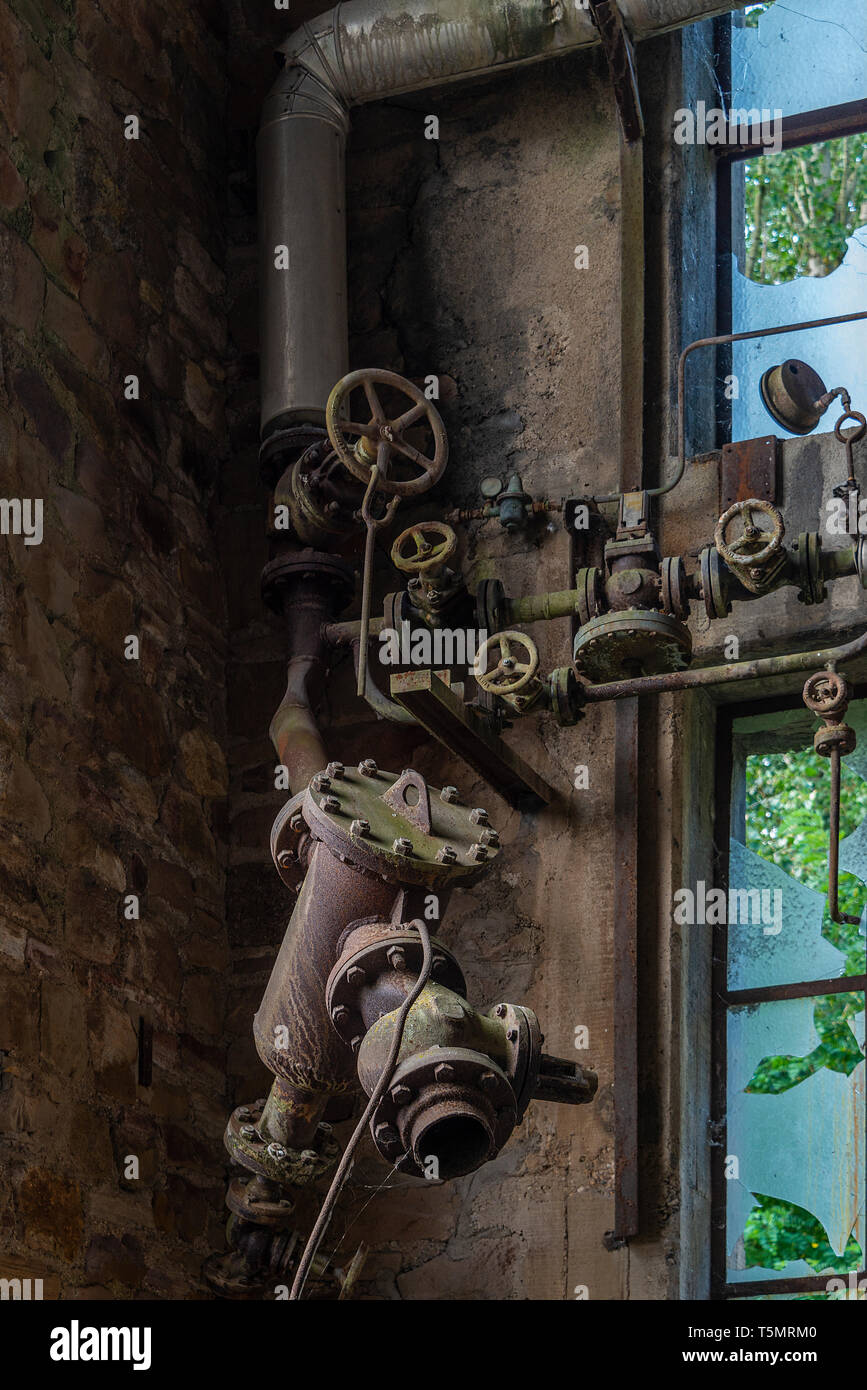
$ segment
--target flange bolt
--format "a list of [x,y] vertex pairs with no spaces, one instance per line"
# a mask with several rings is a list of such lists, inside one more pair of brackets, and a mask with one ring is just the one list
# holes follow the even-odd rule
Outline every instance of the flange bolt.
[[441,800],[446,803],[454,803],[458,801],[459,797],[458,789],[453,786],[444,786],[440,793]]
[[378,770],[376,762],[372,759],[367,758],[361,761],[358,766],[359,773],[365,776],[371,777],[375,776]]
[[398,854],[405,856],[411,856],[413,849],[412,842],[408,837],[400,836],[393,841],[393,851]]
[[469,819],[472,823],[486,826],[490,823],[487,810],[483,808],[475,808],[470,811]]
[[350,829],[350,833],[355,836],[362,838],[368,836],[371,828],[369,821],[363,818],[356,818],[351,822]]
[[450,864],[456,862],[457,858],[457,853],[453,846],[449,845],[445,845],[439,849],[436,855],[436,861],[445,864]]

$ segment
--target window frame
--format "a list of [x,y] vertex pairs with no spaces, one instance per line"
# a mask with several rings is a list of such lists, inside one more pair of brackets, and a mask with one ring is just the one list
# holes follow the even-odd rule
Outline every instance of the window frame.
[[[715,925],[712,930],[711,1102],[711,1300],[718,1301],[748,1298],[758,1301],[774,1294],[825,1292],[831,1275],[825,1274],[735,1283],[727,1280],[727,1181],[722,1160],[727,1151],[728,1071],[727,1058],[727,1025],[729,1008],[747,1004],[867,990],[867,973],[752,989],[728,990],[727,923]],[[732,786],[734,766],[734,723],[745,716],[803,709],[802,703],[795,695],[786,697],[722,705],[717,708],[714,836],[715,886],[728,892]],[[853,701],[867,698],[867,686],[855,686]],[[862,1269],[853,1273],[859,1282],[867,1277],[862,1251]]]

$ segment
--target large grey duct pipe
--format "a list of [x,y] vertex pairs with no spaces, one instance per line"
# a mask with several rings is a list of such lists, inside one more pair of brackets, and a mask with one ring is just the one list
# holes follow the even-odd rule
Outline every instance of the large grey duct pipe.
[[[589,10],[578,0],[349,0],[302,25],[279,49],[285,64],[265,103],[258,144],[261,269],[261,425],[263,438],[279,428],[323,420],[324,404],[333,385],[348,370],[344,151],[350,106],[402,93],[419,90],[559,56],[599,42]],[[744,6],[748,0],[620,0],[619,9],[634,39],[639,39]]]

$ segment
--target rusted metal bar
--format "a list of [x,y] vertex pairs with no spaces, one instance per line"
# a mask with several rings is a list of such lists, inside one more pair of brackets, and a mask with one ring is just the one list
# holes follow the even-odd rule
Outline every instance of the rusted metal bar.
[[585,702],[594,703],[610,700],[621,700],[644,694],[655,694],[667,691],[681,691],[703,686],[719,685],[749,679],[761,679],[803,671],[813,666],[831,667],[853,660],[867,651],[867,630],[861,636],[848,643],[836,647],[733,663],[723,666],[706,667],[593,685],[583,685],[582,692]]
[[[785,117],[779,122],[778,146],[784,150],[863,132],[867,127],[867,101],[863,99]],[[730,140],[726,138],[725,142],[713,146],[713,152],[719,159],[734,162],[762,156],[762,147],[750,138]],[[744,127],[730,125],[726,136],[733,130]],[[762,125],[749,128],[762,131]]]
[[847,993],[858,992],[867,988],[867,974],[835,977],[776,986],[771,986],[725,992],[723,996],[726,1005],[730,1007],[803,998],[810,998]]
[[830,754],[829,852],[828,893],[828,910],[833,922],[840,924],[858,925],[860,917],[842,913],[839,907],[839,853],[841,794],[841,752],[839,748],[833,748]]
[[867,1277],[867,1272],[863,1270],[856,1273],[835,1274],[830,1271],[820,1275],[799,1277],[775,1280],[748,1281],[737,1283],[728,1283],[725,1288],[724,1298],[766,1298],[772,1295],[802,1292],[825,1291],[831,1279],[853,1280],[858,1284]]
[[390,683],[392,697],[410,711],[428,732],[481,776],[512,805],[523,809],[550,803],[557,797],[555,790],[487,727],[471,708],[467,706],[431,670],[392,675]]
[[589,0],[589,8],[606,57],[624,138],[631,145],[644,137],[644,121],[640,102],[633,49],[618,6],[613,0]]

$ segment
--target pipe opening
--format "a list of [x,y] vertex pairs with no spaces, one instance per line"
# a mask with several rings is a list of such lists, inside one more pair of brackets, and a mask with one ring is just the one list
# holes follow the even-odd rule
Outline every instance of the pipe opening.
[[446,1181],[475,1171],[491,1157],[493,1152],[493,1135],[483,1120],[474,1116],[457,1114],[436,1119],[420,1133],[414,1145],[415,1159],[423,1170],[431,1157],[437,1160],[439,1179]]

